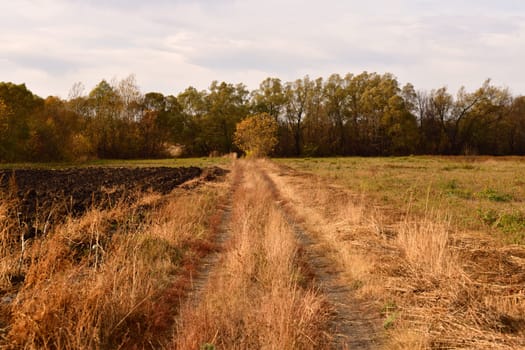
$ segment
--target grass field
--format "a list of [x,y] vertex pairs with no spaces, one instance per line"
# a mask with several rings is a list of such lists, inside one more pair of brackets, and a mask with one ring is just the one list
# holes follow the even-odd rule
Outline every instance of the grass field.
[[0,164],[0,169],[40,168],[45,169],[57,169],[83,167],[180,167],[195,166],[199,167],[218,166],[218,165],[225,166],[231,163],[231,159],[224,157],[202,157],[200,158],[177,158],[161,159],[127,160],[112,159],[94,160],[77,163],[73,162],[69,163],[8,163]]
[[363,194],[372,199],[375,204],[391,206],[405,213],[409,211],[418,215],[429,214],[448,217],[455,226],[462,229],[483,230],[490,234],[497,235],[505,242],[525,244],[525,158],[513,157],[498,158],[492,157],[400,157],[398,158],[345,158],[279,159],[279,163],[288,165],[298,170],[310,172],[336,182],[358,193]]
[[[77,164],[25,164],[3,165],[9,169],[24,167],[48,169],[6,172],[0,199],[0,349],[248,349],[512,349],[525,348],[525,207],[525,158],[406,157],[402,158],[353,158],[246,160],[215,158],[126,161],[109,160]],[[230,169],[224,173],[215,168],[193,174],[193,169],[148,168],[161,167],[218,166]],[[48,170],[92,166],[104,167],[99,169]],[[166,185],[179,176],[174,187],[150,185]],[[35,181],[24,182],[23,173]]]

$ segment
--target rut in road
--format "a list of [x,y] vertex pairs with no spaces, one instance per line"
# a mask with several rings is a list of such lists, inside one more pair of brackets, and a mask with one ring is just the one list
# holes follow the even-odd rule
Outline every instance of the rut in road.
[[[279,182],[279,186],[274,179],[278,178],[278,173],[265,162],[260,162],[259,168],[266,180],[269,184],[275,198],[279,202],[287,221],[294,230],[296,236],[304,251],[304,258],[314,275],[315,281],[331,306],[333,310],[330,325],[330,330],[332,335],[331,348],[338,349],[375,349],[380,345],[382,325],[380,314],[372,310],[361,300],[354,295],[356,286],[343,276],[343,266],[338,266],[337,262],[326,252],[326,246],[323,241],[323,236],[308,231],[301,223],[302,219],[298,218],[297,210],[293,204],[300,199],[287,196],[280,186],[284,186],[285,182]],[[295,192],[289,188],[287,194],[292,194]]]
[[202,295],[206,289],[210,276],[219,262],[221,253],[225,248],[230,238],[230,227],[231,221],[232,207],[235,190],[238,186],[240,181],[243,176],[242,169],[237,167],[232,173],[228,192],[223,199],[217,215],[215,226],[215,243],[219,249],[208,254],[200,260],[195,272],[191,277],[191,285],[187,297],[187,303],[191,305],[195,306],[203,299]]

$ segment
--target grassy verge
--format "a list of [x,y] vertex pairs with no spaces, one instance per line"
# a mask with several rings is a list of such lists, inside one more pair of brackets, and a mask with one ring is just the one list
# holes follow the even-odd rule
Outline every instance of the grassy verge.
[[342,158],[282,159],[277,161],[300,170],[314,173],[349,188],[356,193],[362,193],[379,205],[384,205],[399,209],[405,213],[409,211],[421,216],[428,212],[439,212],[441,216],[450,216],[451,224],[463,230],[481,230],[497,235],[507,243],[525,243],[525,209],[523,205],[525,198],[525,158],[515,157],[498,158],[482,157],[402,157],[398,158]]

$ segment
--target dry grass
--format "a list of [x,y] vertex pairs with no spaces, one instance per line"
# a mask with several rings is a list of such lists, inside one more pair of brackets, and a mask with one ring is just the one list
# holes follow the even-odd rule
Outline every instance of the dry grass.
[[267,183],[254,168],[253,163],[238,162],[238,166],[245,167],[244,180],[235,194],[231,222],[231,238],[230,245],[220,262],[220,266],[211,276],[200,302],[189,302],[181,313],[173,346],[178,349],[197,349],[201,347],[228,349],[315,349],[322,348],[326,339],[322,332],[326,321],[323,298],[300,282],[305,278],[298,266],[297,244],[293,232],[276,206]]
[[[234,176],[237,180],[229,226],[230,236],[202,291],[193,299],[186,299],[194,275],[204,254],[221,249],[213,243],[223,214],[217,209],[224,200],[225,185],[195,187],[190,191],[180,189],[167,197],[147,193],[131,205],[121,204],[104,211],[93,209],[80,218],[69,218],[57,226],[46,225],[44,214],[38,226],[47,232],[29,240],[22,238],[23,226],[8,212],[14,204],[4,197],[0,206],[0,349],[51,349],[164,348],[191,349],[318,349],[334,346],[328,333],[335,316],[329,314],[329,297],[322,288],[314,289],[311,271],[304,269],[313,261],[305,261],[311,252],[321,252],[328,271],[347,287],[348,295],[364,318],[379,322],[382,334],[367,335],[386,349],[525,349],[525,250],[522,246],[506,245],[479,233],[465,232],[441,210],[417,210],[375,202],[381,195],[356,194],[343,186],[329,183],[325,178],[298,173],[266,161],[256,162],[239,161],[234,167]],[[307,249],[296,231],[297,225],[305,229],[313,242]],[[442,171],[474,171],[470,166]],[[406,203],[420,203],[423,199],[412,197]],[[498,193],[486,191],[482,195],[497,197]],[[423,200],[429,201],[430,189]]]
[[410,205],[410,211],[424,217],[429,210],[443,217],[449,216],[452,225],[463,230],[479,230],[495,234],[506,243],[525,243],[525,214],[522,203],[525,198],[525,158],[521,157],[409,157],[365,158],[349,157],[347,158],[301,159],[287,159],[278,161],[300,170],[311,172],[321,176],[321,178],[348,188],[357,193],[365,193],[369,202],[405,211]]
[[457,264],[454,258],[448,249],[450,224],[447,220],[432,220],[429,216],[415,220],[406,219],[400,225],[397,231],[395,242],[403,252],[409,264],[423,270],[428,273],[436,275],[440,275],[447,272],[451,272]]
[[[306,182],[294,183],[284,177],[274,175],[279,172],[274,168],[270,176],[281,192],[284,199],[289,203],[288,207],[296,218],[303,221],[308,231],[318,239],[321,250],[328,254],[336,267],[345,275],[349,284],[356,286],[364,286],[369,288],[371,284],[363,283],[371,277],[369,273],[375,263],[373,255],[367,254],[366,249],[367,243],[355,239],[365,230],[367,230],[370,222],[362,196],[352,194],[338,187],[330,186],[320,178],[309,178],[303,180]],[[265,167],[272,169],[273,165],[266,162]]]
[[[77,219],[69,218],[42,236],[26,242],[25,258],[20,273],[26,279],[21,283],[6,282],[6,277],[20,255],[16,248],[2,245],[2,252],[9,251],[2,260],[1,271],[2,291],[13,294],[13,300],[1,304],[5,330],[0,345],[8,349],[67,349],[158,348],[166,344],[171,334],[173,316],[179,305],[181,297],[189,286],[190,275],[201,257],[213,248],[212,237],[214,231],[212,219],[222,188],[205,186],[189,192],[178,190],[166,197],[147,194],[132,205],[119,205],[110,210],[101,211],[94,209]],[[13,236],[13,225],[1,230],[2,237]]]
[[[355,289],[354,294],[382,314],[385,333],[383,349],[511,349],[524,348],[525,320],[524,262],[525,250],[515,245],[510,249],[489,238],[462,232],[441,211],[431,214],[403,207],[376,206],[371,199],[379,196],[354,195],[346,189],[312,175],[295,173],[269,164],[273,179],[286,200],[307,229],[316,235],[325,249],[331,253],[334,268],[344,270],[348,285]],[[408,198],[406,203],[413,203],[414,198]],[[339,200],[346,197],[353,200]]]

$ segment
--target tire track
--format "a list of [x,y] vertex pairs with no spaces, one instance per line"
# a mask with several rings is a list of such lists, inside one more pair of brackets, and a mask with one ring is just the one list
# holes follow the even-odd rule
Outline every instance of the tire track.
[[321,349],[333,348],[328,343],[328,319],[326,298],[317,290],[305,286],[299,280],[302,261],[297,253],[298,243],[294,233],[274,200],[269,184],[253,161],[241,161],[238,166],[244,170],[239,186],[233,186],[233,197],[231,213],[226,215],[227,245],[226,249],[218,256],[210,257],[200,273],[192,298],[186,301],[177,321],[176,335],[173,340],[173,348],[181,349],[200,348],[207,346],[228,349]]
[[196,306],[201,300],[211,275],[219,262],[221,254],[230,238],[230,226],[234,195],[243,177],[242,168],[238,166],[232,176],[230,187],[223,200],[223,202],[218,208],[220,218],[215,226],[215,238],[214,243],[219,247],[199,260],[199,264],[195,271],[190,277],[190,289],[187,295],[189,305]]
[[380,343],[381,323],[377,316],[369,312],[355,296],[348,282],[344,281],[341,271],[323,249],[321,240],[304,228],[300,223],[291,203],[294,198],[285,198],[283,193],[279,189],[276,183],[272,178],[275,174],[265,166],[259,166],[260,170],[273,192],[275,199],[278,203],[288,223],[293,229],[298,241],[304,250],[304,256],[307,264],[314,274],[315,282],[332,307],[332,317],[330,326],[332,335],[331,349],[376,349]]

